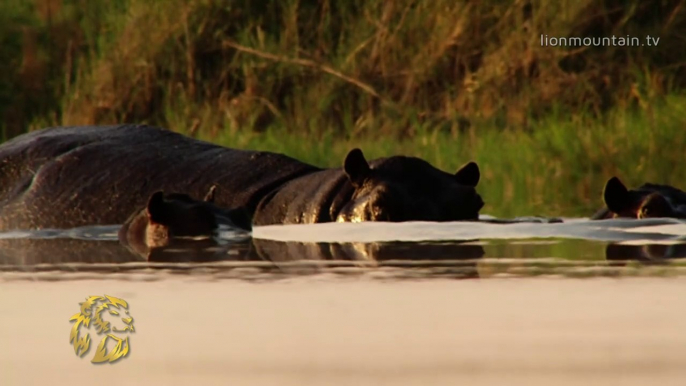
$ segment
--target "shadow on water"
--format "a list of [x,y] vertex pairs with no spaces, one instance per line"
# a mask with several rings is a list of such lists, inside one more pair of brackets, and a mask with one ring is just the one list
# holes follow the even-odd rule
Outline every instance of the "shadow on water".
[[251,237],[222,234],[216,239],[178,241],[164,248],[134,250],[121,245],[117,239],[117,226],[99,226],[60,231],[11,232],[0,235],[0,270],[6,273],[19,272],[159,272],[186,273],[200,268],[221,277],[252,279],[322,273],[345,274],[368,274],[381,278],[420,278],[439,277],[462,278],[557,274],[577,276],[616,276],[626,274],[679,273],[686,268],[678,259],[686,257],[686,222],[666,219],[589,221],[582,219],[568,219],[564,223],[532,222],[505,224],[492,222],[466,223],[400,223],[325,224],[256,227]]

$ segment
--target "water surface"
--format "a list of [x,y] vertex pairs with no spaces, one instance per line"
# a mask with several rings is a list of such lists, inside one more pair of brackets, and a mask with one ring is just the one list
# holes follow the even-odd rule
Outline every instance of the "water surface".
[[[7,328],[1,330],[0,373],[13,384],[72,384],[75,375],[113,385],[131,380],[132,384],[346,385],[357,384],[424,385],[428,384],[487,385],[606,385],[681,384],[686,374],[686,338],[681,301],[686,294],[686,278],[666,279],[661,277],[682,275],[686,267],[686,223],[674,220],[596,221],[569,219],[563,223],[371,223],[257,227],[250,238],[226,231],[216,240],[194,241],[135,254],[119,244],[116,235],[118,227],[88,227],[63,231],[13,232],[0,235],[0,315]],[[92,366],[76,357],[67,339],[68,319],[87,295],[111,294],[129,301],[137,332],[131,336],[131,356],[119,365]],[[621,280],[602,277],[658,276]],[[564,279],[570,277],[593,277],[589,280]]]
[[[591,221],[579,218],[550,223],[544,219],[523,219],[527,222],[505,224],[488,222],[331,223],[306,225],[286,225],[255,227],[251,237],[231,232],[223,232],[215,239],[185,241],[163,248],[136,252],[126,248],[117,239],[118,226],[96,226],[73,229],[9,232],[0,235],[0,270],[19,279],[23,273],[51,272],[99,274],[117,272],[153,272],[161,270],[177,273],[206,272],[221,278],[269,279],[300,275],[329,273],[339,275],[367,275],[380,278],[429,278],[433,277],[478,278],[543,275],[589,276],[652,275],[681,275],[686,266],[686,236],[686,222],[672,219],[618,220]],[[491,217],[483,216],[483,220],[492,221]]]

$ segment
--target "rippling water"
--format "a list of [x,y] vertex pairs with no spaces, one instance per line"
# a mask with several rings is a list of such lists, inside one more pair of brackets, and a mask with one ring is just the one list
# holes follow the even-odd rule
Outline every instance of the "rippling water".
[[[11,232],[0,234],[0,270],[20,278],[22,273],[45,273],[58,271],[75,275],[120,272],[148,273],[153,272],[189,273],[200,271],[212,274],[219,278],[266,279],[308,274],[365,275],[381,278],[424,278],[437,277],[478,278],[531,275],[600,276],[635,275],[679,275],[686,270],[686,249],[686,222],[670,219],[590,221],[586,219],[566,219],[560,223],[550,223],[538,218],[526,222],[506,224],[488,222],[464,222],[442,223],[415,222],[399,223],[337,223],[256,227],[251,237],[224,231],[217,239],[186,241],[161,249],[134,252],[121,245],[117,239],[118,226],[97,226],[66,230],[47,230],[28,232]],[[495,220],[484,215],[483,220]]]

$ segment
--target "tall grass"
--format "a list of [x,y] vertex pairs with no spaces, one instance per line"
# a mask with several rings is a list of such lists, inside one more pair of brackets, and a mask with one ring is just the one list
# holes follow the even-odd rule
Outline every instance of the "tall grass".
[[368,158],[403,154],[421,157],[444,170],[455,171],[468,160],[476,160],[480,166],[482,174],[479,190],[486,203],[483,212],[499,216],[536,215],[559,216],[589,216],[602,205],[601,197],[604,184],[611,176],[617,176],[629,186],[636,186],[648,181],[671,184],[686,189],[686,168],[679,166],[684,164],[686,144],[686,96],[672,95],[650,105],[649,111],[630,111],[620,107],[609,110],[602,119],[589,116],[553,116],[534,123],[529,131],[501,130],[493,126],[485,126],[464,132],[450,133],[426,129],[407,139],[397,140],[364,137],[338,138],[327,134],[317,141],[305,134],[287,134],[284,129],[274,129],[261,134],[251,132],[232,134],[227,130],[213,140],[229,147],[260,149],[285,153],[321,166],[340,167],[348,151],[354,147],[360,147]]
[[[481,189],[487,202],[486,212],[498,215],[533,214],[586,215],[598,205],[603,182],[615,173],[632,185],[648,180],[681,185],[685,174],[673,166],[683,159],[686,73],[686,1],[597,0],[427,1],[233,0],[96,1],[80,0],[7,0],[0,3],[0,97],[0,124],[6,139],[42,126],[126,122],[151,123],[230,146],[278,151],[323,166],[338,166],[351,146],[361,146],[369,158],[400,153],[421,156],[443,169],[454,170],[469,159],[477,159],[483,170]],[[540,45],[540,34],[557,37],[614,36],[660,37],[658,47],[553,47]]]

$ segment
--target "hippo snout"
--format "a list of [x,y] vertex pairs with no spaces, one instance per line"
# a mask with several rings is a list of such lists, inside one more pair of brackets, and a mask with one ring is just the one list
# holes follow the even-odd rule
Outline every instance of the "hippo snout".
[[480,195],[475,193],[474,204],[475,209],[478,216],[478,212],[482,209],[485,204],[481,196]]
[[472,210],[473,213],[471,217],[474,219],[478,219],[479,213],[485,204],[481,196],[475,192],[473,199],[472,197],[472,202],[469,206]]

